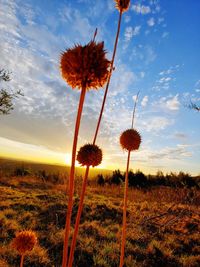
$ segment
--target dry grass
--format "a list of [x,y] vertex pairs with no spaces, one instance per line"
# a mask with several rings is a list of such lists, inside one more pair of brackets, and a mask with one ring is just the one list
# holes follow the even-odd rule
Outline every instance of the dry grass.
[[[129,190],[127,237],[125,256],[125,267],[140,266],[144,267],[167,266],[176,266],[194,267],[200,265],[200,243],[199,239],[200,223],[200,192],[196,190],[158,187],[149,191],[134,189]],[[9,246],[17,231],[28,229],[34,230],[38,237],[38,245],[25,259],[24,266],[28,267],[60,267],[61,263],[66,206],[65,187],[46,183],[45,184],[33,177],[14,177],[10,181],[0,178],[0,203],[0,266],[19,266],[20,256]],[[90,184],[85,202],[75,254],[74,266],[82,266],[115,267],[119,265],[123,195],[123,187],[111,186],[100,187]],[[79,184],[76,189],[76,195],[72,218],[73,224],[78,206],[78,194],[80,190]]]

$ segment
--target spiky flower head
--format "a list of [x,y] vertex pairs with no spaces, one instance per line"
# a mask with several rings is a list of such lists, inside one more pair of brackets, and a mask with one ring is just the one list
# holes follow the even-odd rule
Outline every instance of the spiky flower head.
[[123,149],[128,150],[126,151],[138,150],[140,146],[141,141],[141,137],[139,133],[134,129],[131,128],[123,132],[120,137],[120,143]]
[[115,0],[116,4],[116,8],[121,12],[123,13],[124,12],[128,10],[130,5],[130,0]]
[[80,45],[76,45],[72,48],[66,50],[61,56],[60,66],[63,79],[73,88],[77,88],[82,89],[84,85],[85,89],[98,88],[103,86],[107,80],[109,71],[108,70],[110,65],[110,61],[106,57],[106,53],[104,49],[104,42],[97,43],[94,41],[90,41],[87,45],[83,46]]
[[16,234],[16,236],[13,241],[12,244],[12,245],[21,255],[27,253],[25,252],[31,251],[37,242],[37,238],[35,233],[34,232],[29,230],[24,230],[26,231],[22,231]]
[[83,166],[92,166],[94,167],[100,165],[102,161],[102,151],[97,145],[91,144],[87,144],[83,146],[82,146],[78,152],[77,157],[77,161]]

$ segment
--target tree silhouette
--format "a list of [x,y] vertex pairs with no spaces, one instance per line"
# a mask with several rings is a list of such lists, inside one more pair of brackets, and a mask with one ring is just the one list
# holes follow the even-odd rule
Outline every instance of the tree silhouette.
[[[18,96],[23,96],[22,92],[19,90],[15,92],[11,92],[11,93],[7,91],[8,90],[2,88],[1,90],[0,88],[0,115],[5,115],[10,114],[10,111],[14,109],[13,105],[13,101],[14,99],[20,97]],[[10,72],[3,69],[0,69],[0,81],[4,81],[7,82],[11,80],[10,76]]]

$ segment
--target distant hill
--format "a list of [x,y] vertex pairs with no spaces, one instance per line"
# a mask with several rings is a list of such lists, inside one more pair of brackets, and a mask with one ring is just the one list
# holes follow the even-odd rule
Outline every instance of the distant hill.
[[[33,172],[36,172],[40,170],[44,170],[48,173],[57,173],[57,172],[61,173],[65,173],[68,175],[70,171],[70,166],[57,165],[51,164],[37,163],[29,161],[16,160],[7,158],[0,158],[0,171],[3,171],[4,173],[11,174],[18,167],[23,167]],[[108,175],[112,173],[112,170],[100,169],[91,168],[90,171],[89,177],[92,178],[96,176],[98,174]],[[85,167],[76,167],[76,176],[83,176],[85,171]]]

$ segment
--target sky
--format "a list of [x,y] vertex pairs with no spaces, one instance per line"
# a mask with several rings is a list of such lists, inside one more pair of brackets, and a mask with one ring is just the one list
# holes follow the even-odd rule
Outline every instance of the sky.
[[[110,169],[126,169],[127,152],[123,151],[119,144],[119,137],[122,132],[131,126],[131,119],[135,96],[140,91],[134,126],[140,133],[142,137],[142,143],[139,151],[131,153],[131,159],[130,168],[134,170],[139,169],[146,173],[154,173],[160,170],[164,172],[175,172],[184,171],[194,175],[200,174],[200,113],[186,108],[190,101],[200,103],[200,36],[199,32],[200,18],[199,14],[200,6],[200,0],[146,0],[132,1],[129,10],[123,14],[119,41],[115,63],[115,68],[112,77],[97,143],[103,149],[103,161],[100,167]],[[11,115],[0,115],[0,156],[51,163],[70,165],[74,127],[80,91],[71,89],[61,77],[59,68],[60,56],[65,49],[73,47],[76,43],[86,44],[92,39],[95,29],[98,28],[97,41],[104,41],[107,57],[111,60],[119,13],[113,0],[11,0],[0,0],[0,69],[5,69],[11,71],[11,82],[1,82],[0,88],[5,88],[9,91],[21,90],[24,96],[14,100],[15,107]],[[98,90],[87,91],[83,112],[78,143],[78,148],[83,145],[92,141],[100,109],[105,87]]]

